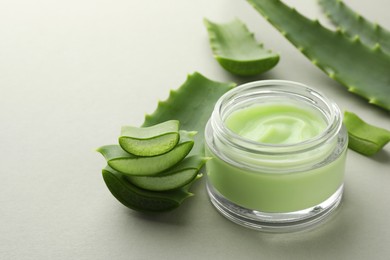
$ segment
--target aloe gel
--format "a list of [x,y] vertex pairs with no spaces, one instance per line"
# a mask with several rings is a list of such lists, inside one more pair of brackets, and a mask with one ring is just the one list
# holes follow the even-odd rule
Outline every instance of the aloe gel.
[[121,135],[119,138],[119,143],[122,148],[129,153],[138,156],[153,156],[162,154],[168,152],[174,148],[179,141],[180,136],[179,133],[179,121],[175,120],[171,120],[149,127],[143,127],[123,126],[121,131]]
[[314,137],[321,133],[325,128],[327,126],[320,113],[303,108],[291,105],[274,103],[276,104],[259,105],[255,105],[235,111],[226,119],[226,126],[234,132],[243,137],[260,143],[281,144],[292,144],[304,141]]

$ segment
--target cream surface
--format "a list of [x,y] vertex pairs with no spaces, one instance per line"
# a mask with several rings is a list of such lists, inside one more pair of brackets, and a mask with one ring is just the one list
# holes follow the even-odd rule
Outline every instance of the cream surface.
[[234,111],[225,121],[226,126],[235,133],[243,137],[260,143],[279,144],[289,144],[298,143],[314,137],[321,133],[326,127],[326,123],[320,112],[302,107],[291,105],[293,104],[278,104],[259,105],[254,105]]

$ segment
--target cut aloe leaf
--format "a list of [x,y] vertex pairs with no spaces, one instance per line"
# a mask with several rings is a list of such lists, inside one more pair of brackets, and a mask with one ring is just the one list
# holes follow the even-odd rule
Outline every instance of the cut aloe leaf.
[[349,138],[349,142],[348,144],[349,148],[360,153],[364,155],[371,156],[375,154],[383,148],[390,140],[390,131],[383,129],[367,123],[360,118],[355,114],[351,112],[346,111],[344,114],[344,119],[343,121],[348,131]]
[[140,157],[130,154],[125,151],[118,145],[111,145],[103,146],[97,149],[105,158],[109,166],[115,170],[124,174],[140,176],[144,176],[155,175],[173,166],[185,158],[192,148],[194,144],[193,138],[194,132],[180,131],[180,142],[169,152],[161,155],[149,157]]
[[204,129],[216,102],[222,95],[235,86],[235,83],[223,83],[210,80],[199,73],[196,73],[189,75],[187,79],[178,90],[172,91],[171,90],[169,98],[165,101],[159,103],[157,108],[152,115],[146,115],[143,126],[150,126],[169,120],[179,120],[182,129],[189,129],[199,132],[195,137],[195,144],[189,155],[204,155]]
[[259,13],[261,14],[272,24],[294,45],[317,66],[321,69],[331,78],[336,80],[345,86],[351,92],[367,99],[370,103],[378,106],[390,111],[390,75],[389,71],[390,65],[390,55],[384,52],[378,47],[371,48],[361,43],[358,36],[352,39],[341,30],[335,31],[331,31],[324,27],[316,20],[311,20],[307,18],[278,0],[248,0]]
[[[146,156],[139,157],[127,152],[117,145],[104,146],[97,149],[106,159],[111,166],[120,166],[115,170],[108,166],[103,171],[103,177],[107,186],[113,195],[127,207],[137,210],[151,212],[166,211],[179,206],[184,199],[192,195],[189,190],[193,183],[200,178],[203,174],[198,174],[188,182],[181,180],[184,185],[173,190],[156,192],[140,188],[130,183],[127,178],[134,175],[148,176],[157,175],[162,172],[182,161],[193,145],[194,147],[190,153],[196,155],[204,155],[204,128],[213,110],[216,101],[226,92],[236,85],[232,83],[222,83],[210,80],[198,73],[191,74],[178,90],[171,91],[168,99],[162,102],[160,101],[157,108],[154,113],[145,117],[143,127],[149,127],[170,120],[179,120],[182,128],[194,130],[198,132],[195,138],[195,146],[193,140],[189,141],[190,145],[183,152],[181,147],[185,141],[180,131],[180,141],[173,149],[166,153],[160,155],[145,157]],[[193,132],[187,133],[193,139]],[[179,180],[174,181],[178,186]],[[123,171],[131,173],[122,173]]]
[[138,187],[149,190],[156,191],[162,191],[176,189],[185,185],[191,182],[197,175],[199,171],[204,164],[208,158],[197,156],[191,156],[186,158],[181,162],[172,168],[155,176],[127,176],[128,180]]
[[250,32],[244,23],[237,19],[225,24],[220,24],[214,23],[204,18],[204,23],[208,31],[210,45],[215,58],[224,69],[234,74],[242,76],[248,76],[260,74],[273,68],[279,62],[279,55],[263,48],[263,44],[258,43],[255,39],[253,33]]
[[122,148],[129,153],[133,154],[137,156],[153,156],[162,154],[167,152],[173,149],[179,141],[179,121],[175,120],[171,120],[149,127],[140,127],[126,126],[122,127],[121,134],[119,138],[119,143]]
[[108,188],[114,197],[124,205],[134,210],[148,212],[159,212],[168,211],[176,208],[187,198],[194,195],[184,189],[180,189],[164,192],[157,192],[149,191],[138,188],[130,183],[122,174],[107,166],[102,172],[103,178]]
[[380,45],[384,52],[390,53],[390,32],[376,23],[371,22],[356,12],[348,6],[341,0],[319,0],[319,3],[322,7],[324,11],[334,24],[338,26],[350,36],[353,37],[358,34],[363,43],[370,46]]

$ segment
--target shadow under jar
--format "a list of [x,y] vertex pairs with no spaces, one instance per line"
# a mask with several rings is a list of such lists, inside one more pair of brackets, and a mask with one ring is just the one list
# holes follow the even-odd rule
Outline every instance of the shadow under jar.
[[341,113],[337,105],[320,93],[306,86],[296,82],[276,80],[266,80],[248,83],[235,88],[221,97],[216,104],[205,130],[206,154],[213,158],[206,163],[207,173],[207,190],[211,201],[218,211],[234,222],[250,228],[271,232],[286,232],[299,230],[310,227],[324,220],[341,203],[348,137],[342,122]]

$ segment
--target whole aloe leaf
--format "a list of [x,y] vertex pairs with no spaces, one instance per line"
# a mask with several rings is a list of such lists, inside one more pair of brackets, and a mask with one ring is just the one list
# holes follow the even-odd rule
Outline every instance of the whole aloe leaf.
[[195,144],[189,155],[204,155],[204,129],[216,102],[223,94],[235,86],[235,83],[225,83],[213,81],[205,77],[196,71],[193,75],[189,75],[187,79],[178,90],[171,90],[169,98],[165,101],[160,101],[156,110],[150,115],[146,115],[143,126],[151,126],[169,120],[176,120],[180,121],[181,129],[196,131],[199,133],[194,137]]
[[248,76],[260,74],[273,68],[279,62],[279,55],[271,51],[264,48],[263,44],[258,43],[255,39],[253,33],[250,32],[244,23],[237,19],[225,24],[218,24],[205,19],[204,18],[204,23],[208,31],[210,44],[215,58],[223,68],[234,74],[242,76]]
[[279,0],[248,0],[249,3],[271,23],[294,45],[317,66],[325,72],[328,76],[346,86],[349,91],[365,98],[372,104],[379,106],[390,111],[390,55],[385,53],[379,48],[370,48],[360,42],[358,36],[352,39],[340,30],[334,31],[329,30],[324,27],[316,20],[311,20],[300,14],[294,9],[287,6]]
[[353,10],[342,1],[338,0],[319,0],[319,3],[322,7],[324,11],[334,24],[338,26],[350,36],[360,35],[359,36],[363,43],[372,46],[379,44],[385,52],[390,53],[390,32],[376,23],[371,22]]

